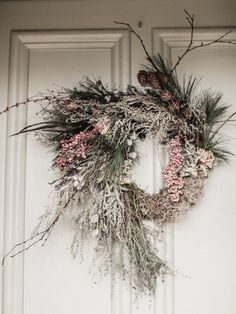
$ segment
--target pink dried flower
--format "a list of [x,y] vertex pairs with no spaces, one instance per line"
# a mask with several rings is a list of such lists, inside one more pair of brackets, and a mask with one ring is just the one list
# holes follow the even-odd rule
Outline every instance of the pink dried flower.
[[168,145],[170,152],[170,161],[168,165],[163,169],[162,174],[165,184],[166,187],[170,196],[170,200],[173,202],[178,203],[180,199],[180,195],[182,194],[182,190],[184,186],[184,182],[182,178],[179,176],[179,172],[182,168],[183,167],[183,163],[182,148],[180,138],[181,137],[177,136],[175,138],[170,141]]
[[65,141],[63,139],[60,143],[60,147],[61,146],[59,155],[55,162],[55,164],[58,168],[62,170],[67,166],[74,162],[76,158],[83,157],[81,158],[86,158],[86,150],[87,146],[85,142],[100,132],[97,128],[92,129],[94,130],[80,132],[74,135],[69,139]]

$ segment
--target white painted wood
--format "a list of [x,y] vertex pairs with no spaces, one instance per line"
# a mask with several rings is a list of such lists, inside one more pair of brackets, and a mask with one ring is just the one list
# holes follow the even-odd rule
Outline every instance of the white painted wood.
[[[90,63],[91,69],[102,74],[105,80],[118,83],[121,88],[129,82],[130,71],[127,62],[129,58],[129,35],[127,31],[83,32],[71,32],[68,37],[61,33],[36,33],[34,37],[30,32],[14,33],[12,41],[11,73],[9,94],[10,98],[9,105],[23,99],[38,92],[39,85],[41,90],[45,90],[53,82],[62,86],[71,86],[84,75],[87,74],[85,67],[82,71],[84,58],[93,57]],[[10,138],[7,150],[7,179],[5,205],[7,215],[5,217],[5,252],[9,251],[13,244],[23,240],[32,230],[32,223],[36,224],[36,219],[46,202],[49,191],[47,184],[49,178],[48,171],[51,156],[42,155],[43,146],[28,138],[26,147],[25,136]],[[36,254],[36,260],[26,257],[25,266],[28,272],[24,273],[23,254],[5,265],[3,282],[4,288],[3,313],[35,313],[35,305],[40,314],[44,303],[38,298],[38,293],[30,285],[37,262],[42,259]],[[9,115],[8,134],[12,134],[16,132],[27,124],[39,108],[30,108],[28,112],[28,120],[27,122],[25,108],[12,111]],[[44,312],[49,311],[48,299],[46,299]],[[41,289],[44,283],[40,275],[40,285],[36,287]],[[32,211],[36,216],[31,216],[34,222],[28,222]],[[42,197],[43,186],[47,187],[45,195]],[[75,263],[70,259],[68,270]],[[70,62],[65,68],[66,58],[70,58]],[[55,272],[55,266],[53,262],[51,271]],[[101,307],[101,313],[108,311]],[[25,222],[24,222],[25,210],[27,215]],[[16,156],[20,156],[18,164]],[[70,269],[70,273],[74,278],[74,274]],[[24,233],[24,223],[27,228]],[[77,299],[79,303],[81,308],[81,300]],[[52,289],[56,286],[53,281]],[[61,58],[65,62],[61,65]],[[27,96],[27,87],[30,91]],[[108,290],[107,297],[111,296]],[[85,273],[89,274],[87,267]],[[23,303],[23,291],[25,300]],[[15,222],[19,224],[14,227]],[[49,257],[47,253],[45,260]],[[32,263],[34,267],[31,272]],[[67,69],[68,74],[64,73]],[[25,169],[26,157],[27,164]],[[106,288],[110,289],[109,284]],[[44,73],[46,68],[48,72]],[[87,302],[85,298],[86,307]]]
[[[6,168],[4,205],[5,209],[4,222],[4,253],[8,252],[14,243],[24,240],[24,197],[25,175],[25,137],[18,138],[14,137],[10,137],[10,135],[16,133],[18,129],[25,126],[26,112],[26,108],[22,107],[17,110],[9,111],[7,122]],[[22,290],[24,257],[23,255],[16,259],[7,261],[4,267],[3,278],[3,313],[19,313],[22,309],[23,288]],[[8,104],[12,105],[19,101],[24,100],[27,96],[27,87],[24,83],[27,79],[27,51],[18,38],[14,37],[12,43],[16,49],[12,50],[11,57],[9,84],[9,96]]]
[[[180,223],[170,229],[169,238],[169,256],[176,271],[176,275],[167,284],[167,293],[170,306],[166,313],[186,314],[190,312],[195,314],[202,313],[234,313],[236,304],[234,298],[236,273],[233,266],[236,261],[236,256],[232,248],[236,246],[234,224],[236,203],[233,197],[235,189],[234,185],[235,177],[236,162],[233,158],[230,165],[219,166],[210,177],[205,187],[205,195],[199,205],[195,206]],[[236,47],[225,44],[216,44],[210,47],[197,51],[186,57],[178,69],[178,75],[182,78],[186,71],[189,75],[193,73],[203,78],[199,85],[203,89],[210,88],[214,90],[224,92],[224,101],[233,105],[231,111],[236,111],[234,96]],[[153,31],[154,51],[159,51],[174,64],[178,57],[188,44],[189,34],[186,30],[163,29]],[[211,41],[227,31],[224,29],[201,29],[196,31],[195,36],[196,42]],[[231,137],[230,150],[235,153],[236,149],[235,137],[236,133],[235,128],[231,127],[225,128],[224,133]],[[229,37],[232,41],[236,41],[236,31],[233,29]]]
[[[153,298],[145,298],[134,304],[133,290],[122,282],[117,281],[112,294],[110,289],[115,280],[107,276],[103,281],[89,273],[92,251],[91,243],[86,244],[85,262],[80,264],[78,259],[74,260],[70,257],[69,247],[71,238],[70,223],[65,219],[57,228],[45,249],[38,248],[7,262],[3,272],[2,314],[72,313],[135,314],[157,314],[202,314],[234,313],[235,303],[233,296],[235,277],[234,269],[235,259],[235,236],[233,224],[235,218],[234,181],[235,163],[228,166],[222,166],[211,177],[206,188],[206,195],[199,206],[191,211],[187,217],[174,231],[170,228],[166,230],[166,247],[157,243],[162,253],[177,270],[176,275],[168,277],[165,283],[159,282],[157,295]],[[186,44],[188,39],[188,32],[182,28],[185,24],[183,10],[187,8],[196,14],[198,26],[219,27],[215,29],[203,28],[198,32],[196,39],[210,40],[230,26],[235,25],[235,1],[204,0],[182,0],[175,4],[171,1],[159,2],[149,0],[99,1],[0,1],[0,36],[1,40],[0,59],[0,107],[17,101],[55,84],[71,86],[85,75],[102,75],[105,80],[124,87],[130,82],[137,85],[136,74],[144,60],[144,54],[137,40],[113,23],[113,20],[127,21],[132,24],[144,39],[149,51],[160,52],[166,57],[174,60]],[[34,137],[8,138],[8,135],[14,132],[30,120],[34,120],[34,112],[38,109],[31,107],[26,119],[26,109],[12,111],[7,117],[0,117],[1,138],[0,171],[5,175],[0,177],[0,230],[0,240],[1,254],[30,232],[43,208],[49,202],[48,195],[51,189],[47,184],[54,174],[49,171],[51,157],[45,149]],[[222,48],[213,47],[186,60],[179,70],[181,76],[184,70],[205,74],[203,84],[223,91],[227,102],[235,103],[232,84],[235,84],[235,49],[226,47]],[[156,152],[151,141],[139,146],[143,156],[140,167],[135,170],[135,176],[138,182],[150,191],[158,191],[161,185],[160,172],[166,155],[159,159],[163,152]],[[142,21],[142,29],[137,27],[138,21]],[[225,205],[226,215],[219,209]],[[215,64],[220,65],[220,76],[216,75],[219,71]],[[212,215],[216,212],[216,219],[213,224]],[[220,275],[217,269],[222,269],[225,275]],[[12,40],[10,45],[10,35],[13,30]],[[218,248],[213,240],[217,238]],[[220,186],[222,179],[225,187]],[[216,199],[220,191],[221,198]],[[236,37],[234,32],[232,38]]]

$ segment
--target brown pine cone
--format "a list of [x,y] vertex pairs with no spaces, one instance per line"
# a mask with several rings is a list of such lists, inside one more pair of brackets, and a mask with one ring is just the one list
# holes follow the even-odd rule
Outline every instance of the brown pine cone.
[[162,100],[167,102],[172,100],[173,98],[172,94],[169,92],[171,91],[165,90],[161,92],[160,96]]
[[160,88],[160,84],[156,73],[154,72],[149,72],[148,75],[148,82],[150,86],[154,89],[158,89]]
[[138,81],[141,86],[146,86],[148,83],[148,72],[144,70],[142,70],[138,72],[137,77]]
[[175,101],[173,101],[170,106],[170,109],[177,112],[178,111],[180,111],[180,106],[179,102]]
[[185,119],[187,120],[191,119],[192,115],[192,110],[189,108],[185,108],[187,109],[184,109],[182,113]]

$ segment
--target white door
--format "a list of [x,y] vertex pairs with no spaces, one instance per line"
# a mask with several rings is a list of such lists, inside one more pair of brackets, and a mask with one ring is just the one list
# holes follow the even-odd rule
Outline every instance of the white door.
[[[166,231],[166,244],[160,243],[160,249],[175,271],[175,275],[168,277],[164,283],[158,282],[156,295],[136,300],[131,281],[126,284],[109,276],[102,278],[94,269],[92,241],[84,244],[82,262],[80,257],[73,259],[69,252],[72,235],[70,221],[66,217],[59,223],[45,247],[36,247],[12,259],[8,259],[2,270],[2,314],[93,314],[149,314],[234,314],[236,309],[235,293],[236,289],[236,233],[235,229],[236,215],[235,186],[236,158],[229,164],[220,166],[211,175],[205,187],[205,194],[198,206],[194,207],[178,225],[168,227]],[[141,64],[145,63],[143,51],[136,39],[125,29],[113,24],[113,19],[131,23],[144,39],[147,47],[153,53],[160,52],[165,57],[174,62],[188,44],[189,31],[180,27],[185,26],[183,9],[187,6],[198,15],[198,26],[205,26],[196,31],[196,41],[211,40],[228,30],[227,25],[235,25],[235,4],[233,0],[223,1],[184,1],[180,3],[145,1],[103,1],[27,1],[0,1],[0,37],[1,41],[0,58],[0,103],[3,109],[5,104],[11,105],[48,88],[53,89],[63,86],[71,87],[85,76],[101,76],[104,81],[124,87],[129,83],[137,85],[136,76]],[[8,137],[28,123],[36,121],[35,114],[39,108],[33,105],[27,108],[21,107],[0,118],[1,135],[0,140],[1,149],[0,162],[1,172],[0,185],[1,189],[0,236],[2,254],[29,235],[46,206],[52,201],[49,197],[51,189],[48,183],[55,175],[50,171],[51,157],[50,152],[32,136]],[[225,102],[232,104],[232,111],[236,110],[235,92],[236,46],[216,45],[195,52],[188,56],[179,68],[179,75],[192,72],[202,76],[201,86],[223,92]],[[161,185],[160,171],[163,160],[150,142],[146,141],[140,148],[142,159],[134,174],[137,181],[150,191],[158,191]],[[231,137],[230,150],[236,153],[236,127],[230,127],[223,131]],[[236,32],[234,28],[230,38],[236,42]],[[139,20],[143,25],[138,28]],[[221,26],[216,29],[209,26]]]

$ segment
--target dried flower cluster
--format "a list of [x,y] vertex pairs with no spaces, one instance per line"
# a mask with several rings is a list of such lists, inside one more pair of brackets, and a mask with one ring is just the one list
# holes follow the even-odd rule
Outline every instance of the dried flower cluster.
[[215,159],[214,155],[211,151],[207,151],[201,148],[198,148],[197,151],[197,156],[200,163],[204,165],[209,169],[212,169],[214,164]]
[[170,152],[169,154],[170,158],[170,163],[166,166],[162,172],[163,177],[165,182],[165,185],[170,195],[170,200],[173,202],[178,203],[180,199],[181,194],[183,193],[182,190],[184,186],[184,182],[182,178],[180,177],[179,173],[182,168],[183,159],[180,138],[181,137],[177,136],[175,138],[170,141],[168,145]]
[[91,131],[85,131],[77,133],[67,140],[61,140],[60,143],[60,152],[57,159],[56,159],[55,163],[58,168],[62,170],[66,167],[70,166],[73,162],[76,162],[76,159],[80,157],[85,158],[86,158],[86,154],[85,152],[87,147],[86,142],[94,136],[99,132],[97,128],[95,128]]

